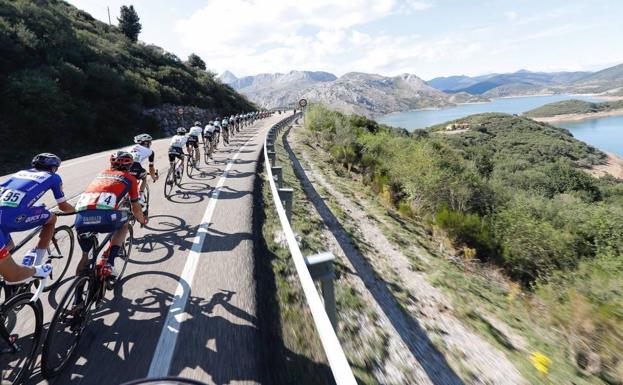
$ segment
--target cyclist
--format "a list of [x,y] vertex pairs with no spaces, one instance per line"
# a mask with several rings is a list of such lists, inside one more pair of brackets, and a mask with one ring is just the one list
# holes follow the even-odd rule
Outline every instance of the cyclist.
[[142,206],[145,206],[144,192],[147,181],[146,179],[147,175],[147,171],[141,166],[145,159],[149,159],[149,174],[153,182],[158,181],[158,176],[154,167],[155,152],[150,148],[153,138],[148,134],[144,133],[136,136],[134,138],[135,145],[128,149],[127,151],[132,153],[135,160],[130,169],[130,173],[140,182],[139,191],[140,196],[139,200]]
[[195,121],[193,126],[190,129],[188,135],[187,146],[192,145],[195,149],[194,157],[197,165],[199,162],[200,156],[200,152],[198,142],[199,144],[199,137],[203,134],[203,129],[199,121]]
[[[176,135],[173,136],[171,140],[170,145],[168,152],[170,166],[174,167],[175,160],[179,158],[182,162],[180,168],[175,170],[177,178],[181,178],[181,173],[183,169],[184,163],[184,149],[187,145],[187,141],[188,137],[186,128],[182,127],[179,127],[176,132]],[[172,183],[172,181],[169,182]]]
[[229,144],[229,122],[227,118],[225,118],[221,121],[221,125],[223,132],[223,137],[224,143]]
[[81,195],[76,205],[76,214],[75,225],[79,243],[82,250],[82,258],[78,265],[76,273],[79,274],[85,267],[88,261],[88,253],[93,246],[89,233],[114,233],[108,249],[103,255],[98,265],[103,276],[109,276],[116,277],[114,262],[120,251],[127,234],[128,229],[127,225],[128,215],[127,211],[119,209],[123,202],[124,198],[129,197],[131,210],[137,221],[145,225],[148,221],[144,215],[141,206],[138,202],[139,195],[137,179],[129,172],[135,159],[132,154],[121,149],[110,156],[110,168],[101,171]]
[[214,149],[216,149],[220,140],[221,122],[219,118],[218,118],[214,121],[215,133]]
[[[34,157],[31,162],[32,168],[19,171],[0,185],[0,273],[9,283],[21,282],[33,276],[43,278],[51,273],[51,267],[42,266],[42,262],[50,242],[53,236],[57,217],[43,206],[34,205],[48,190],[52,191],[60,210],[67,213],[74,212],[74,207],[67,202],[62,187],[62,179],[56,172],[60,165],[61,161],[59,157],[50,153],[41,153]],[[25,255],[22,262],[23,266],[18,266],[9,255],[15,244],[9,234],[36,228],[42,226],[37,246]]]
[[214,140],[216,136],[215,127],[213,124],[213,121],[209,121],[207,125],[205,127],[203,133],[204,141],[207,142],[210,148],[210,152],[209,157],[212,158],[212,152],[214,148]]

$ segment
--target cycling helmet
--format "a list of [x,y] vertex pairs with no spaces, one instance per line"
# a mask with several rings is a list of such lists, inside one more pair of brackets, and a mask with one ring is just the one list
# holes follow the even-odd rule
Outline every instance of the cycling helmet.
[[185,135],[187,132],[186,128],[183,127],[179,127],[176,131],[178,135]]
[[60,166],[61,162],[60,158],[54,154],[50,153],[42,153],[37,155],[32,159],[31,163],[32,167],[38,170],[49,171],[55,171]]
[[216,126],[220,126],[221,124],[221,122],[217,120],[214,122],[215,127]]
[[194,124],[196,126],[201,126],[201,122],[197,121],[195,121]]
[[147,142],[151,142],[153,139],[151,135],[144,133],[142,134],[140,134],[134,137],[134,142],[138,144],[144,143]]
[[114,170],[124,171],[128,171],[134,162],[134,158],[131,153],[126,151],[121,150],[111,154],[110,159],[111,168]]

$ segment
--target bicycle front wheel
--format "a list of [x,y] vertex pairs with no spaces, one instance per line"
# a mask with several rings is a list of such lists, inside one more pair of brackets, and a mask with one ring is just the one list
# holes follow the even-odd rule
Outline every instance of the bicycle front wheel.
[[115,286],[121,281],[127,266],[128,262],[129,261],[133,243],[133,227],[129,225],[128,229],[128,233],[117,258],[117,260],[121,259],[121,266],[118,261],[115,265],[118,269],[118,273],[113,286]]
[[48,249],[48,261],[53,267],[52,273],[49,278],[43,291],[49,291],[59,286],[69,267],[73,256],[74,246],[75,241],[73,231],[69,226],[63,225],[56,228],[52,240]]
[[91,305],[90,292],[95,290],[94,286],[96,282],[91,275],[81,275],[76,278],[60,302],[51,321],[43,346],[41,368],[44,378],[51,378],[57,376],[70,362],[91,316]]
[[1,384],[10,384],[14,385],[21,384],[31,372],[37,352],[43,329],[43,313],[40,301],[30,302],[33,293],[22,293],[10,299],[0,307],[0,362]]
[[172,165],[169,169],[169,170],[165,179],[164,188],[164,194],[167,198],[171,196],[172,191],[173,187],[175,184],[174,172],[174,168]]

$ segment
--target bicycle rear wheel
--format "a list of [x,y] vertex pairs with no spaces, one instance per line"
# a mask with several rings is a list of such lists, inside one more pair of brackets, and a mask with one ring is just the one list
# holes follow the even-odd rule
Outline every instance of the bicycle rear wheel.
[[208,141],[206,140],[204,140],[204,160],[206,165],[208,164],[210,155],[209,148],[210,146]]
[[[60,302],[52,318],[43,346],[41,368],[44,378],[51,378],[57,376],[70,362],[91,316],[91,303],[89,293],[93,290],[96,283],[92,275],[80,275],[74,281]],[[77,298],[79,303],[84,303],[82,310],[75,306]]]
[[186,172],[189,178],[192,178],[192,175],[194,167],[194,148],[193,148],[186,161]]
[[70,265],[73,255],[75,239],[73,231],[69,226],[63,225],[56,228],[52,240],[48,249],[48,262],[52,264],[53,268],[52,272],[43,291],[49,291],[59,286]]
[[43,329],[43,313],[40,301],[30,302],[33,293],[23,293],[13,297],[0,307],[0,369],[1,384],[21,384],[30,373],[36,356]]

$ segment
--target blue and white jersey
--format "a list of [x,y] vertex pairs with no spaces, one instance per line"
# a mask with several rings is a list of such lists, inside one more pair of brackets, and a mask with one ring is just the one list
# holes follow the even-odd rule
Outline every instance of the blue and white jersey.
[[21,170],[15,174],[0,186],[0,209],[5,208],[30,208],[49,190],[51,190],[58,204],[66,201],[62,188],[62,182],[61,178],[58,174],[46,171],[39,171],[35,169]]

